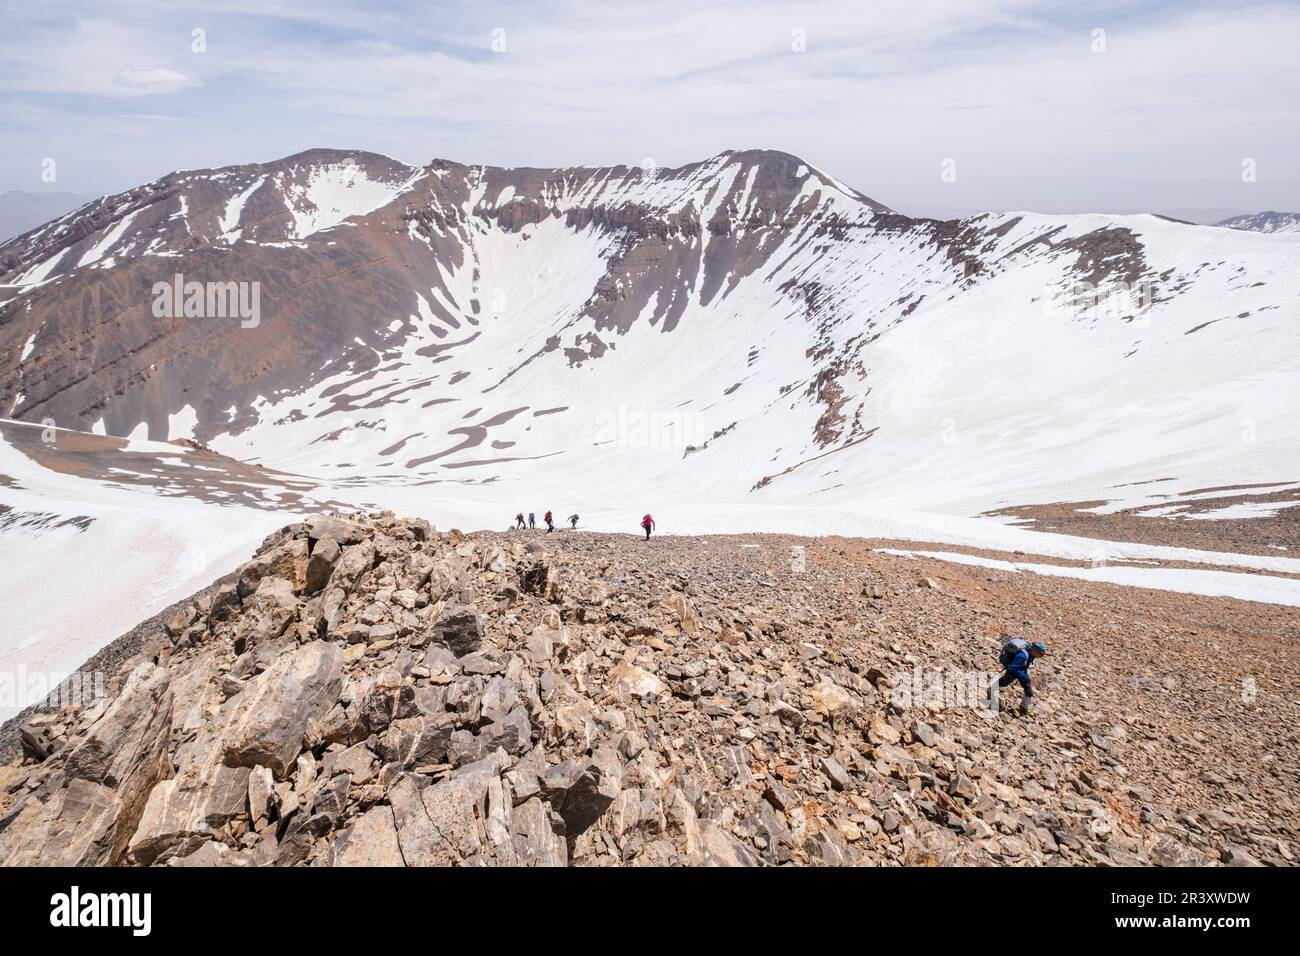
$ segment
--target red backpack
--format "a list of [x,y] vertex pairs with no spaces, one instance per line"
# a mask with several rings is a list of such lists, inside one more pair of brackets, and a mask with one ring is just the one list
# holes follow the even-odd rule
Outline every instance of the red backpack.
[[648,527],[653,524],[653,520],[652,515],[648,514],[643,517],[641,524],[642,527]]

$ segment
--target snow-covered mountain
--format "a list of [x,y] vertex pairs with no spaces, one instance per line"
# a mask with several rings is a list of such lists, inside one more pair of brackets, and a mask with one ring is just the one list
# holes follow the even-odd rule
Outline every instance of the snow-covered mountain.
[[[732,151],[680,169],[506,169],[437,162],[415,169],[377,155],[320,150],[265,165],[179,174],[94,204],[0,248],[2,407],[14,419],[153,441],[192,438],[233,456],[358,486],[447,483],[577,491],[589,508],[614,496],[637,502],[689,488],[695,501],[850,505],[861,498],[974,511],[1000,502],[1077,495],[1179,469],[1226,480],[1276,474],[1294,460],[1300,243],[1140,217],[1000,215],[945,222],[903,217],[788,154]],[[157,287],[181,275],[185,282],[258,284],[258,320],[157,316]],[[1260,441],[1240,440],[1249,422]]]
[[[0,247],[0,415],[12,419],[0,443],[0,545],[26,555],[31,576],[46,575],[73,550],[88,556],[68,586],[83,588],[97,552],[117,555],[108,590],[125,605],[105,630],[227,567],[289,511],[329,502],[425,515],[441,526],[503,527],[517,510],[583,514],[585,524],[627,530],[649,509],[667,530],[840,532],[1024,546],[1005,526],[970,517],[1012,503],[1114,499],[1118,486],[1163,480],[1191,488],[1300,478],[1300,234],[1264,235],[1141,216],[1001,214],[938,222],[899,214],[793,156],[769,151],[730,151],[681,168],[487,168],[438,160],[417,168],[371,153],[316,150],[267,164],[185,172],[95,202]],[[31,640],[59,642],[67,621],[45,613]],[[182,438],[206,444],[214,454],[169,444]]]
[[1220,221],[1217,225],[1236,229],[1267,233],[1289,233],[1300,232],[1300,213],[1288,212],[1267,211],[1258,213],[1234,216]]

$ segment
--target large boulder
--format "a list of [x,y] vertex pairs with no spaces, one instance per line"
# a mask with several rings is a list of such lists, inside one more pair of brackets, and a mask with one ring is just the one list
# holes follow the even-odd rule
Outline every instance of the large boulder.
[[217,831],[232,820],[245,814],[247,810],[250,772],[248,767],[227,767],[218,763],[211,763],[198,772],[160,781],[151,792],[144,813],[129,845],[129,860],[138,865],[149,865],[188,855],[213,838]]
[[322,515],[315,515],[304,521],[309,539],[316,541],[331,539],[341,545],[357,544],[368,536],[367,528],[363,523],[336,516]]
[[342,553],[338,542],[328,536],[317,541],[306,564],[303,592],[309,595],[324,589],[333,573],[335,565]]
[[0,833],[0,866],[103,866],[111,861],[116,821],[122,810],[122,802],[110,788],[84,779],[73,779],[43,802],[34,796],[27,799],[4,831]]
[[280,656],[266,671],[249,681],[248,686],[228,703],[233,706],[226,722],[223,744],[224,762],[232,766],[267,766],[278,780],[284,780],[303,747],[303,739],[310,722],[324,716],[338,699],[342,687],[343,651],[337,644],[314,640]]

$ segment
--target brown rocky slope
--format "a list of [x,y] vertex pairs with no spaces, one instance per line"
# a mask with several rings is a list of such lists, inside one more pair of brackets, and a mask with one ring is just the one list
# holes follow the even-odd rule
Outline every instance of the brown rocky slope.
[[[878,555],[862,542],[773,536],[637,539],[626,535],[438,533],[425,522],[379,514],[317,517],[279,531],[235,574],[131,636],[138,645],[97,703],[23,715],[22,757],[0,768],[0,861],[8,864],[259,865],[1264,864],[1289,865],[1296,850],[1297,615],[1289,609],[1041,578]],[[914,673],[991,671],[1003,627],[1049,640],[1035,718],[993,711],[937,701],[913,707],[897,695]]]

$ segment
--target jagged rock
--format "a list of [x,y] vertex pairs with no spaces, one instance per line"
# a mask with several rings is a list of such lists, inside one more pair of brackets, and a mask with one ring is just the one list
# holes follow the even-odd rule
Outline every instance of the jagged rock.
[[842,791],[848,789],[852,782],[850,776],[841,764],[832,756],[823,756],[819,761],[819,766],[830,782],[834,789]]
[[857,699],[847,691],[830,680],[826,679],[813,688],[812,693],[815,713],[831,717],[857,709],[860,705]]
[[518,863],[523,866],[560,867],[566,866],[568,862],[564,820],[538,797],[533,797],[514,809],[511,832]]
[[622,768],[616,755],[608,751],[598,751],[590,760],[567,760],[546,771],[541,777],[542,797],[556,809],[565,822],[567,835],[571,839],[582,833],[602,815],[618,794],[622,785]]
[[532,737],[532,728],[526,709],[518,707],[505,717],[484,726],[479,734],[484,749],[489,750],[500,748],[511,755],[521,755],[531,749]]
[[229,718],[224,741],[225,760],[230,764],[248,766],[264,765],[270,768],[277,779],[283,779],[301,751],[309,722],[324,715],[337,700],[342,684],[342,653],[338,645],[315,640],[281,656],[272,667],[252,680],[244,691],[230,702],[236,708]]
[[455,717],[444,713],[431,716],[422,715],[395,721],[386,729],[378,744],[380,757],[387,763],[396,763],[405,768],[423,764],[440,763],[446,760],[451,737],[456,728]]
[[358,723],[367,735],[381,733],[395,720],[406,719],[417,715],[416,692],[414,687],[394,675],[384,675],[370,690],[359,706],[357,716]]
[[340,773],[347,773],[354,785],[364,785],[373,775],[375,770],[376,756],[363,742],[350,747],[327,754],[321,764],[322,773],[328,778]]
[[[213,837],[214,832],[222,823],[243,811],[248,795],[248,769],[240,768],[238,772],[223,777],[222,782],[210,788],[186,787],[184,782],[173,779],[161,780],[151,792],[143,815],[129,845],[129,860],[140,865],[148,865],[191,853]],[[224,811],[208,816],[208,808],[225,803]]]
[[471,607],[461,605],[445,608],[435,624],[430,637],[433,641],[451,650],[458,658],[478,651],[482,643],[482,625],[477,611]]
[[331,537],[324,537],[316,542],[308,560],[305,569],[303,594],[313,594],[324,589],[329,582],[335,565],[342,553],[339,543]]
[[1236,867],[1259,867],[1264,865],[1247,851],[1239,847],[1232,847],[1227,850],[1225,862],[1225,865]]
[[260,824],[267,821],[275,793],[273,778],[268,768],[260,766],[253,768],[250,772],[248,784],[249,814],[250,821],[255,828]]
[[400,867],[406,865],[399,842],[392,807],[380,805],[372,808],[361,815],[346,829],[336,837],[321,861],[323,865],[339,866]]
[[113,790],[93,781],[79,778],[70,780],[43,802],[31,796],[21,803],[5,829],[0,832],[0,866],[85,866],[106,865],[113,861],[117,822],[122,812],[122,803]]
[[713,821],[706,820],[700,823],[700,862],[707,866],[757,866],[758,862],[753,853],[742,844],[737,838]]
[[653,674],[627,661],[622,661],[610,671],[608,678],[612,693],[625,700],[632,698],[653,699],[666,692],[668,688],[666,684]]
[[297,601],[292,582],[283,578],[265,575],[259,582],[256,591],[245,599],[243,609],[235,630],[234,647],[236,653],[242,653],[248,647],[261,647],[281,636],[293,619],[297,609]]
[[416,787],[409,776],[404,776],[389,791],[402,854],[410,866],[448,865],[471,862],[516,862],[514,845],[509,828],[510,808],[505,805],[499,773],[505,763],[504,756],[498,753],[461,768],[444,780],[422,789]]
[[48,796],[33,790],[16,806],[11,824],[0,835],[0,861],[7,865],[97,865],[119,863],[144,809],[151,787],[169,770],[167,756],[173,701],[167,668],[144,662],[132,670],[119,694],[69,753],[60,772],[46,784]]
[[18,725],[22,753],[25,758],[38,762],[43,761],[53,753],[57,745],[56,740],[49,727],[28,722]]
[[348,545],[355,544],[368,537],[368,531],[363,523],[336,516],[315,515],[306,519],[305,526],[309,539],[319,542],[323,539],[331,539],[339,545]]
[[763,795],[764,799],[777,810],[784,811],[789,807],[791,802],[786,790],[779,781],[772,779],[768,783]]
[[208,616],[210,622],[219,622],[227,620],[236,615],[241,607],[240,594],[235,584],[223,584],[218,588],[211,601]]

